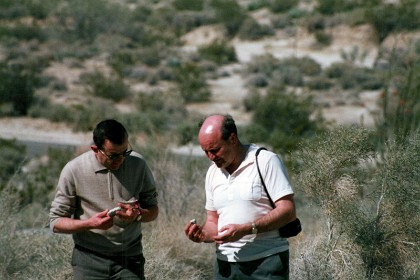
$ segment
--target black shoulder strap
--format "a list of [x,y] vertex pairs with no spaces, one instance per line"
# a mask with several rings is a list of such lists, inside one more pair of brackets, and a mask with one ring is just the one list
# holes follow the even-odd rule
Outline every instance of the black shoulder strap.
[[267,150],[266,148],[262,147],[258,149],[255,154],[255,159],[257,166],[257,168],[261,182],[263,186],[272,207],[275,208],[275,205],[269,194],[263,178],[261,173],[258,161],[258,156],[261,150]]

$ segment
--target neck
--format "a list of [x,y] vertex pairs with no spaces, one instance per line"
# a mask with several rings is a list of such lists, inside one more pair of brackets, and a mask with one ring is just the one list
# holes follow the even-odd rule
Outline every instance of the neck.
[[247,145],[239,144],[237,155],[238,155],[234,160],[234,162],[225,170],[230,174],[231,174],[235,171],[236,171],[238,167],[239,167],[246,157],[248,148],[249,148],[249,145]]

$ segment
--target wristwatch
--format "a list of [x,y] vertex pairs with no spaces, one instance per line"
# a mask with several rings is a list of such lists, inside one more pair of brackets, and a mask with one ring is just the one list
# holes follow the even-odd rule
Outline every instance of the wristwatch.
[[252,234],[257,234],[258,232],[258,230],[255,222],[254,221],[251,225],[252,229]]
[[136,221],[139,222],[142,218],[141,212],[139,208],[137,208],[137,216]]

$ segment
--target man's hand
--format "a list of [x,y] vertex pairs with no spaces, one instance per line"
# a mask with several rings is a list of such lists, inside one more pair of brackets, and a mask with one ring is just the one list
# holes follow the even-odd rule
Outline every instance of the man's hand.
[[118,203],[118,206],[121,207],[121,211],[118,211],[117,214],[118,218],[122,221],[126,223],[134,222],[137,218],[140,213],[139,207],[138,209],[135,204],[122,203]]
[[219,233],[218,235],[214,237],[215,242],[219,244],[236,241],[240,239],[244,236],[248,234],[249,234],[250,229],[250,225],[248,224],[228,224],[219,229]]
[[201,227],[197,225],[194,221],[190,220],[186,225],[184,229],[184,231],[187,237],[191,240],[198,243],[203,242],[205,238],[204,232],[203,232]]
[[112,227],[113,225],[113,218],[108,215],[108,209],[105,209],[107,210],[98,213],[93,216],[89,219],[88,220],[89,227],[92,229],[97,229],[106,230]]

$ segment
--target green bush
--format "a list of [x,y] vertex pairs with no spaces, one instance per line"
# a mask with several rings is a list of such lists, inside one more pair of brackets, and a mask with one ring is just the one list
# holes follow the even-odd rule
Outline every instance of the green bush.
[[275,30],[270,26],[266,25],[261,25],[253,19],[251,18],[246,18],[239,29],[237,34],[240,39],[247,40],[258,40],[262,38],[267,36],[271,36],[275,34]]
[[327,46],[331,45],[332,41],[333,41],[333,37],[329,34],[323,31],[318,31],[316,32],[315,33],[315,38],[317,43],[318,43],[322,46]]
[[412,138],[403,145],[389,142],[382,156],[378,157],[374,149],[375,145],[370,140],[371,131],[355,127],[339,127],[304,144],[299,152],[300,172],[297,183],[314,202],[321,208],[324,227],[319,234],[321,238],[316,255],[311,255],[309,251],[302,255],[302,263],[296,263],[298,271],[303,275],[319,275],[320,272],[333,278],[352,279],[415,279],[418,274],[418,260],[420,256],[416,242],[419,231],[419,177],[420,139],[417,134],[412,134]]
[[[261,129],[248,129],[246,134],[249,141],[268,143],[273,149],[282,154],[288,153],[294,150],[298,147],[298,143],[303,139],[313,137],[315,134],[323,129],[323,124],[321,118],[312,118],[315,112],[315,108],[310,97],[306,97],[284,92],[284,90],[276,88],[270,88],[266,96],[261,98],[254,111],[251,124],[251,128],[257,126]],[[262,128],[265,132],[261,133]]]
[[[51,195],[55,190],[58,178],[62,168],[73,157],[74,151],[74,147],[69,147],[65,149],[61,149],[49,148],[47,155],[48,159],[44,160],[40,158],[36,158],[31,161],[31,165],[25,166],[24,171],[20,170],[19,176],[14,178],[10,181],[9,187],[13,188],[16,194],[19,198],[19,208],[25,208],[32,204],[40,205],[42,209],[48,208],[50,205],[52,197]],[[43,224],[37,226],[43,226]]]
[[245,98],[244,97],[243,104],[247,112],[254,111],[260,102],[261,100],[261,96],[259,92],[255,90],[251,90],[251,92],[250,90]]
[[128,8],[118,3],[103,0],[91,1],[76,0],[69,3],[63,3],[64,5],[54,13],[58,21],[57,25],[53,27],[59,31],[62,35],[62,39],[70,42],[76,39],[79,39],[88,42],[93,42],[99,34],[121,33],[130,27],[130,12]]
[[323,76],[318,76],[320,77],[315,77],[312,79],[306,82],[305,81],[305,85],[310,89],[315,90],[325,90],[329,89],[333,86],[333,82],[329,79]]
[[226,64],[236,62],[237,60],[235,49],[234,47],[229,45],[226,41],[217,40],[207,45],[199,46],[198,51],[199,55],[203,58],[214,62],[218,64]]
[[309,76],[314,76],[319,75],[322,71],[321,65],[312,58],[308,56],[305,56],[301,57],[296,57],[286,58],[281,61],[283,65],[288,65],[295,66],[299,69],[302,74]]
[[293,65],[284,64],[283,67],[279,67],[277,70],[272,73],[271,77],[274,83],[288,85],[294,87],[299,87],[303,86],[304,82],[304,77],[302,73],[299,68]]
[[269,3],[269,8],[272,12],[276,13],[280,13],[285,12],[291,9],[296,6],[299,2],[299,0],[270,0]]
[[86,100],[83,104],[76,106],[71,107],[71,111],[73,116],[72,121],[70,125],[74,131],[93,131],[96,124],[104,119],[113,118],[118,119],[121,115],[115,107],[114,104],[106,100],[93,99],[95,100]]
[[27,71],[22,66],[16,65],[7,65],[3,63],[0,63],[0,104],[10,103],[13,107],[13,115],[26,115],[27,112],[33,100],[34,91],[34,87],[36,83],[36,79],[34,75]]
[[172,28],[174,28],[175,32],[178,36],[186,33],[198,27],[211,24],[215,22],[214,16],[205,11],[195,12],[197,11],[182,11],[178,12],[174,15]]
[[362,7],[366,5],[366,1],[369,5],[369,1],[357,0],[316,0],[317,4],[317,11],[324,15],[331,15],[342,12],[349,11],[350,11],[358,7]]
[[383,78],[373,70],[365,67],[358,67],[351,63],[334,63],[324,70],[325,75],[329,78],[336,79],[343,89],[349,89],[354,88],[372,90],[381,89],[384,85]]
[[0,160],[1,164],[0,173],[0,190],[2,190],[10,180],[20,172],[20,169],[26,160],[26,148],[23,144],[18,144],[16,140],[8,140],[0,138]]
[[215,11],[217,21],[223,23],[226,28],[228,37],[232,37],[236,35],[242,25],[243,21],[247,18],[246,12],[242,8],[235,0],[211,0],[210,5]]
[[85,83],[87,92],[92,95],[112,100],[116,102],[120,101],[130,96],[130,88],[126,85],[122,79],[118,77],[116,78],[108,78],[102,73],[96,70],[95,72],[86,74],[83,78],[83,80]]
[[396,31],[413,30],[420,28],[420,19],[418,16],[420,9],[417,0],[405,0],[393,3],[389,3],[377,5],[373,5],[366,9],[365,17],[368,23],[370,23],[374,28],[378,37],[378,40],[381,42],[392,32]]
[[22,25],[21,24],[16,26],[11,27],[7,26],[0,26],[0,38],[2,39],[5,37],[9,37],[15,38],[18,40],[38,40],[42,42],[46,41],[47,37],[46,33],[40,28],[39,27]]
[[256,73],[261,77],[265,77],[269,84],[273,86],[285,84],[295,87],[300,87],[304,85],[304,76],[314,76],[320,74],[322,71],[321,66],[314,60],[308,57],[296,58],[298,57],[287,58],[280,60],[269,54],[257,56],[245,66],[244,74],[251,77],[251,81],[255,81],[254,78]]
[[204,0],[174,0],[172,4],[178,10],[188,10],[199,11],[203,9]]
[[202,102],[210,100],[211,93],[206,82],[206,80],[203,74],[203,70],[196,64],[192,63],[184,63],[174,69],[175,76],[175,80],[177,83],[180,94],[185,102]]
[[75,119],[75,112],[70,108],[64,105],[51,103],[47,97],[35,96],[34,101],[28,111],[27,115],[33,118],[44,118],[49,120],[53,122],[63,122],[69,124],[74,123]]

